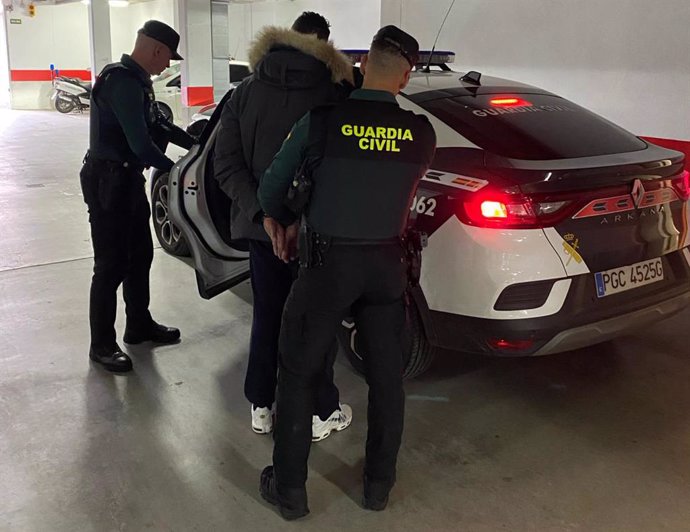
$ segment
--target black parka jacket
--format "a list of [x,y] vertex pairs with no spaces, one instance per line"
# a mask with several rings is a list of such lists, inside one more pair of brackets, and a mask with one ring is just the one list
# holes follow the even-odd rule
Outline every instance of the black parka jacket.
[[249,53],[250,67],[254,72],[236,88],[222,112],[220,128],[215,142],[214,175],[223,191],[232,199],[231,232],[233,239],[269,240],[262,226],[262,213],[257,197],[259,180],[286,138],[295,122],[315,106],[344,99],[352,87],[352,66],[347,57],[337,51],[331,43],[287,29],[268,27],[263,30],[252,44]]

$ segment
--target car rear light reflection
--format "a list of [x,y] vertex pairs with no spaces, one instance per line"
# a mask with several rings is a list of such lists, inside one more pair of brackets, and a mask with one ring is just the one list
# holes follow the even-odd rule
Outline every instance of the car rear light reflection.
[[499,350],[508,350],[521,351],[529,349],[534,346],[534,340],[530,339],[515,340],[501,339],[497,339],[493,338],[488,340],[489,345],[493,348]]
[[674,182],[675,187],[682,201],[690,200],[690,171],[684,170],[679,177]]

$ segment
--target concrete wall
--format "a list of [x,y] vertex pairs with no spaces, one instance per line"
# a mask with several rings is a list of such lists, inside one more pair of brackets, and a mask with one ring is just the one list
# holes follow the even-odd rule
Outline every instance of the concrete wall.
[[131,4],[126,8],[110,8],[112,51],[113,60],[118,60],[122,54],[131,52],[135,41],[137,30],[141,28],[146,20],[157,19],[175,28],[175,12],[173,0],[154,0]]
[[274,2],[261,2],[250,4],[229,4],[229,26],[230,54],[237,60],[247,60],[247,47],[259,29],[267,25],[289,26],[304,11],[317,11],[331,22],[331,39],[340,48],[357,48],[366,47],[378,29],[381,12],[378,0],[279,0]]
[[[457,52],[456,69],[465,70],[474,69],[488,74],[515,79],[545,88],[585,106],[640,135],[690,140],[690,0],[665,0],[655,3],[645,0],[458,0],[439,39],[439,46]],[[398,24],[415,35],[423,48],[430,48],[451,0],[382,0],[382,22]]]
[[36,17],[25,16],[18,11],[6,14],[6,18],[20,19],[22,24],[8,24],[9,66],[12,73],[11,92],[12,107],[20,109],[50,109],[50,96],[52,89],[50,81],[45,79],[50,65],[54,64],[58,69],[84,71],[89,69],[90,61],[88,42],[88,30],[87,7],[79,2],[57,6],[36,6]]
[[[7,24],[9,48],[9,67],[13,74],[11,85],[11,107],[18,109],[51,109],[52,86],[48,74],[49,65],[53,64],[59,69],[88,78],[90,65],[88,19],[88,7],[78,2],[59,5],[36,6],[36,17],[31,18],[16,10],[11,14],[11,18],[21,18],[22,24]],[[174,26],[174,0],[153,0],[131,4],[128,8],[110,8],[112,53],[115,60],[132,49],[137,31],[145,21],[154,18]]]

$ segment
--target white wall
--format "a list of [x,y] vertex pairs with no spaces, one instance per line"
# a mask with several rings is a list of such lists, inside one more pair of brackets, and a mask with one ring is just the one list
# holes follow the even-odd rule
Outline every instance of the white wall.
[[[47,70],[52,63],[60,70],[90,70],[88,7],[78,2],[58,5],[37,5],[35,17],[30,18],[15,10],[11,18],[22,18],[22,24],[8,24],[9,64],[11,70]],[[118,60],[122,54],[131,52],[137,31],[145,21],[154,18],[174,26],[174,0],[153,0],[131,4],[128,8],[110,8],[112,50],[113,60]],[[52,84],[46,81],[22,81],[11,83],[13,108],[24,109],[51,109],[50,96],[52,92]]]
[[[11,18],[21,18],[22,24],[7,24],[10,70],[48,70],[52,63],[57,69],[78,70],[88,70],[90,65],[87,6],[77,2],[63,5],[37,5],[35,17],[28,17],[17,11],[12,12]],[[12,107],[20,109],[50,109],[51,82],[45,81],[21,81],[11,83],[12,99]]]
[[36,16],[32,18],[27,16],[18,16],[12,13],[11,18],[21,18],[22,24],[8,24],[9,56],[11,69],[48,69],[50,64],[54,64],[56,68],[89,70],[90,60],[88,42],[88,28],[87,7],[80,2],[61,5],[40,5],[36,7]]
[[162,21],[175,28],[175,12],[173,0],[152,0],[131,4],[126,8],[110,8],[112,51],[113,61],[118,61],[122,53],[131,53],[136,37],[136,33],[147,20],[154,19]]
[[290,26],[303,11],[316,11],[328,19],[331,24],[331,39],[338,48],[366,48],[379,27],[381,12],[379,0],[279,0],[272,2],[261,2],[249,4],[229,4],[229,27],[230,53],[237,60],[247,60],[247,47],[259,29],[267,25]]
[[[439,39],[438,47],[452,49],[457,53],[455,69],[464,70],[472,69],[533,84],[561,95],[587,107],[640,135],[690,140],[690,1],[685,0],[531,0],[458,0]],[[382,23],[395,23],[415,35],[423,48],[430,48],[451,0],[382,0]]]

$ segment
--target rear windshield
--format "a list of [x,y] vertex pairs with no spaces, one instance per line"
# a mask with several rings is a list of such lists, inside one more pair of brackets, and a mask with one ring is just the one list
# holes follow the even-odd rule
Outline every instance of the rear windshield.
[[481,148],[504,157],[531,160],[545,160],[594,156],[635,151],[645,149],[646,144],[630,133],[599,116],[575,104],[557,96],[538,94],[516,94],[504,95],[490,94],[436,99],[419,104],[427,110]]

